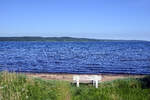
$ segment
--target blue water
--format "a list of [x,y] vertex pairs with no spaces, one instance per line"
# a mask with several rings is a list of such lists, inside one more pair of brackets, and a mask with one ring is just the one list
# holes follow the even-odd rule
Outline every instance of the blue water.
[[6,70],[11,71],[21,72],[50,73],[88,73],[90,74],[95,73],[93,74],[102,73],[111,73],[138,74],[150,74],[150,42],[132,41],[117,41],[115,42],[0,42],[0,71]]

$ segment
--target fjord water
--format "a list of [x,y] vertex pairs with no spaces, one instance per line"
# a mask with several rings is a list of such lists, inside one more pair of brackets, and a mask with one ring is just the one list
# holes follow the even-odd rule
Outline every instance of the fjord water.
[[95,73],[93,74],[102,73],[110,73],[137,74],[150,74],[150,42],[142,41],[101,41],[97,42],[0,42],[0,69],[1,71],[5,70],[19,72],[25,72],[46,73],[88,73],[90,74]]

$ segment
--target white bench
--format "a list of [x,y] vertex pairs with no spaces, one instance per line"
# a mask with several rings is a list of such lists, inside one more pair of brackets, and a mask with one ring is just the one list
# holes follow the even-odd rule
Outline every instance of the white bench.
[[102,78],[100,75],[74,75],[73,78],[74,83],[75,82],[77,87],[79,87],[79,83],[93,83],[93,87],[94,85],[97,89],[98,87],[98,82],[100,82]]

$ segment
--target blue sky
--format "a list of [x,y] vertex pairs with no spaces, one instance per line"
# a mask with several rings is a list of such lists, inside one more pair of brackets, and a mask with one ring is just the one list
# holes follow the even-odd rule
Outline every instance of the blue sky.
[[0,36],[46,36],[51,37],[49,36],[55,37],[53,36],[61,37],[59,36],[81,37],[95,38],[104,39],[116,39],[139,40],[150,40],[150,0],[0,0]]

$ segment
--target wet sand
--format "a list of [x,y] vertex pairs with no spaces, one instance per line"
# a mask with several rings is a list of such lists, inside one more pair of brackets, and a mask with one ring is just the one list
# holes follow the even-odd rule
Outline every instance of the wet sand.
[[30,77],[40,78],[48,80],[61,80],[66,81],[73,82],[73,75],[77,75],[81,76],[88,75],[88,76],[93,75],[97,75],[102,76],[102,80],[101,81],[103,82],[110,81],[118,79],[129,78],[141,78],[145,76],[146,75],[136,75],[122,74],[52,74],[38,73],[23,73],[26,75]]

